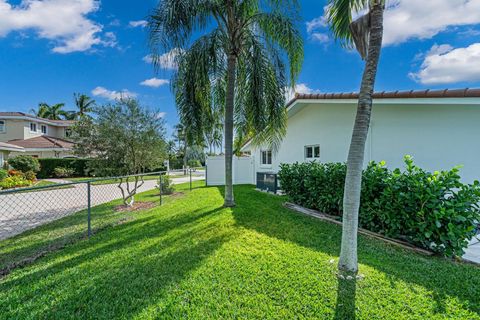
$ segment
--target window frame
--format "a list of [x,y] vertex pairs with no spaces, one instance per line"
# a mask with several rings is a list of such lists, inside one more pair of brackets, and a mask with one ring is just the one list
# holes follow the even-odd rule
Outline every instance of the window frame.
[[[41,124],[40,127],[40,132],[43,134],[47,135],[48,133],[48,126],[43,124]],[[45,132],[43,132],[43,128],[45,128]]]
[[70,128],[64,128],[64,137],[66,138],[70,138],[72,134],[72,129]]
[[6,121],[2,119],[0,119],[0,122],[3,123],[0,127],[1,129],[0,128],[0,133],[6,133]]
[[[30,132],[33,133],[38,133],[38,128],[37,123],[33,122],[30,122]],[[32,130],[32,124],[35,128],[35,130]]]
[[[260,166],[262,167],[266,167],[271,168],[273,163],[273,157],[272,150],[261,150],[260,153]],[[264,162],[265,158],[266,160],[264,164]],[[269,160],[271,161],[268,161]]]
[[[304,159],[307,161],[312,161],[319,160],[321,156],[321,149],[319,144],[314,144],[316,145],[305,145],[304,148]],[[308,157],[308,149],[311,148],[311,153],[312,157]],[[318,156],[316,156],[316,152],[315,152],[318,147]]]

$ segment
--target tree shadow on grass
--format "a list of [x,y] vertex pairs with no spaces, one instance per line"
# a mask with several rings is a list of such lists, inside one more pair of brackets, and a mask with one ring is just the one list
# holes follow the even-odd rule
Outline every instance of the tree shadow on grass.
[[347,280],[339,278],[338,279],[337,295],[336,302],[334,319],[339,320],[352,320],[356,318],[356,309],[355,305],[356,291],[356,279],[351,280]]
[[221,209],[200,208],[187,214],[163,217],[153,213],[145,217],[119,225],[88,241],[84,241],[43,259],[40,263],[15,273],[0,284],[0,309],[8,311],[1,317],[12,318],[103,318],[107,319],[120,318],[131,318],[152,304],[161,306],[169,302],[161,300],[172,286],[177,286],[185,276],[201,265],[203,261],[232,236],[230,232],[216,230],[222,215],[217,214]]
[[[358,253],[360,263],[374,268],[382,272],[394,283],[400,279],[408,283],[417,284],[433,292],[436,309],[439,313],[448,309],[445,304],[448,297],[456,297],[463,303],[464,307],[480,315],[480,296],[477,291],[480,286],[480,267],[459,263],[455,263],[439,257],[428,257],[391,246],[377,240],[360,235]],[[340,251],[341,233],[341,227],[321,221],[317,219],[299,214],[283,207],[281,203],[286,202],[286,198],[263,193],[254,190],[252,186],[235,186],[236,207],[232,209],[235,221],[238,226],[250,229],[284,241],[293,242],[305,247],[314,249],[332,256],[338,256]],[[219,192],[223,193],[223,188],[219,187]]]

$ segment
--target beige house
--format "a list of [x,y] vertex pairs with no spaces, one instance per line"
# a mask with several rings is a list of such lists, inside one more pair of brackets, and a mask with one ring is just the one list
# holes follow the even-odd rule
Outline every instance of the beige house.
[[2,163],[9,157],[15,156],[21,154],[29,155],[40,158],[60,158],[73,156],[73,144],[69,139],[70,131],[74,121],[64,120],[52,120],[41,118],[21,112],[0,112],[0,152],[1,156],[0,161]]

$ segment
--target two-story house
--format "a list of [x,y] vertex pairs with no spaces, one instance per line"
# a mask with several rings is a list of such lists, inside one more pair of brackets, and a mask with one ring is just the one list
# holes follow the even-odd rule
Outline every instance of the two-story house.
[[0,164],[1,166],[8,156],[12,157],[19,154],[29,155],[40,158],[60,158],[73,156],[73,143],[68,139],[71,131],[71,127],[75,121],[63,120],[53,120],[41,118],[21,112],[0,112]]

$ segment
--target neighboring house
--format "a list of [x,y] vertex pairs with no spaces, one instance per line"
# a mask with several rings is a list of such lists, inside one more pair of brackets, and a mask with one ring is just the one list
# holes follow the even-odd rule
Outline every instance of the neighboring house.
[[11,152],[24,152],[24,149],[21,147],[14,145],[2,142],[0,142],[0,168],[1,170],[4,166],[6,160]]
[[10,150],[10,156],[21,154],[17,152],[22,152],[23,154],[41,158],[60,158],[73,156],[73,148],[74,144],[68,140],[74,121],[62,120],[52,120],[41,118],[21,112],[0,112],[0,142],[19,147],[21,151]]
[[[365,152],[365,164],[372,160],[378,161],[385,160],[390,168],[404,168],[403,155],[412,155],[417,165],[430,171],[448,169],[459,164],[463,166],[460,173],[466,183],[480,178],[480,89],[392,92],[375,93],[370,129]],[[340,93],[338,94],[299,94],[287,105],[288,117],[287,133],[277,153],[267,148],[255,148],[248,141],[241,150],[252,155],[252,168],[245,173],[253,177],[252,183],[256,183],[255,178],[258,172],[278,172],[280,163],[288,163],[312,161],[329,162],[346,162],[357,107],[358,93]],[[208,171],[216,169],[208,166]]]

